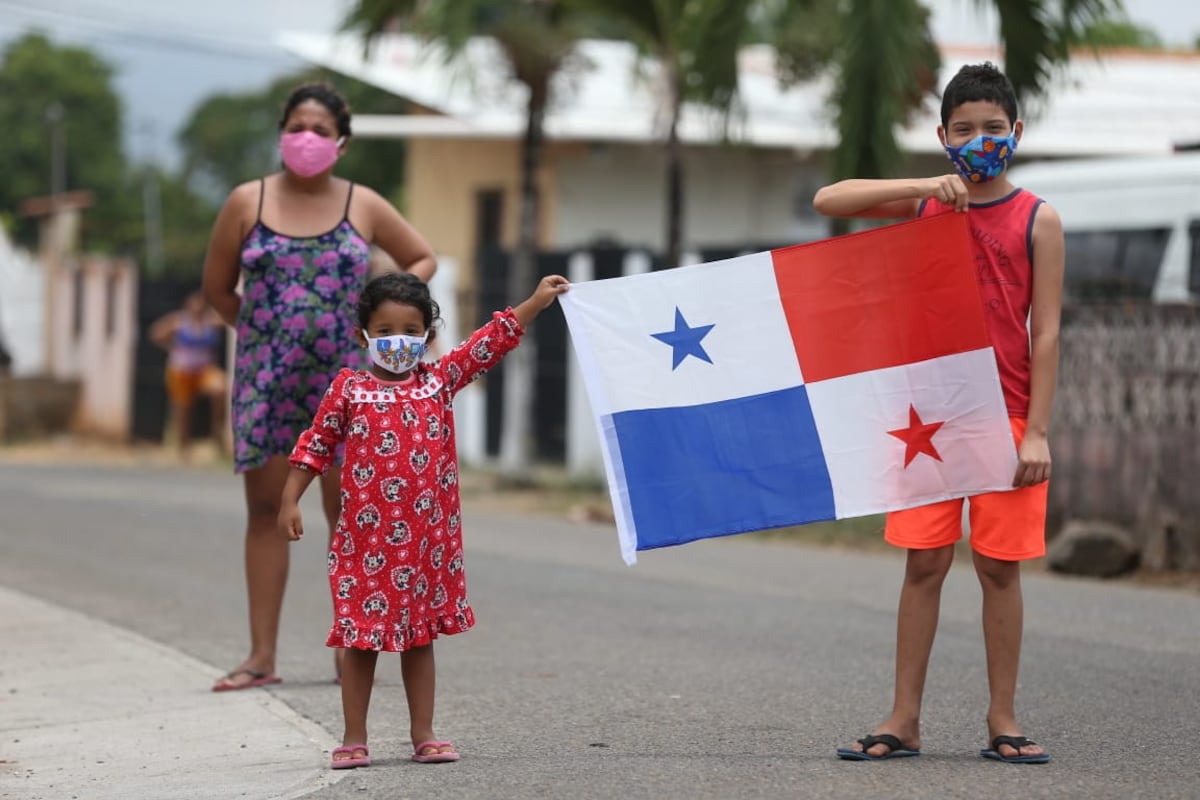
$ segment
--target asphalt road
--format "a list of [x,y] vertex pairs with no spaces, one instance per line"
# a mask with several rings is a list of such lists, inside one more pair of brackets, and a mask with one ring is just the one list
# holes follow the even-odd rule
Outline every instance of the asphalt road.
[[[899,558],[736,537],[649,553],[632,569],[621,562],[612,528],[549,518],[506,515],[467,503],[465,521],[467,571],[478,627],[438,642],[438,730],[464,753],[461,763],[434,767],[411,764],[398,658],[382,659],[370,720],[374,764],[308,796],[326,798],[656,798],[1200,798],[1200,768],[1194,754],[1200,725],[1200,594],[1030,574],[1025,578],[1027,622],[1018,705],[1026,732],[1052,751],[1053,764],[1033,767],[998,764],[978,758],[985,741],[986,690],[977,582],[964,558],[947,581],[927,693],[921,758],[880,763],[846,763],[832,752],[867,731],[888,708]],[[217,668],[236,665],[245,650],[241,484],[229,475],[202,470],[0,464],[0,585],[129,629]],[[295,547],[277,669],[286,680],[272,695],[340,737],[340,699],[323,639],[331,618],[316,497],[306,498],[308,537]]]

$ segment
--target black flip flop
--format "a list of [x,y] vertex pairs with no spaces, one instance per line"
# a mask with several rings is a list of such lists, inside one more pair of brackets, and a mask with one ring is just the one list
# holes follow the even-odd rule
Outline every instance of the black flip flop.
[[[987,759],[1008,763],[1027,764],[1044,764],[1050,762],[1050,756],[1046,753],[1035,755],[1020,755],[1019,751],[1021,747],[1036,745],[1034,741],[1023,736],[998,735],[992,740],[990,749],[980,750],[980,756]],[[1012,756],[1004,756],[999,751],[999,747],[1007,745],[1018,751],[1018,755]]]
[[[850,748],[838,748],[836,752],[838,758],[859,761],[870,761],[919,756],[920,750],[905,748],[899,738],[890,734],[883,733],[867,736],[856,741],[864,748],[861,752]],[[877,744],[883,744],[890,749],[884,755],[873,755],[865,751]]]

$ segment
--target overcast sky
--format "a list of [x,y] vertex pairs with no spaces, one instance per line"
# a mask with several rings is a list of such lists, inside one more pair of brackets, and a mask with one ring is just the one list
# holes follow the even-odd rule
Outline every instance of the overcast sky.
[[[129,152],[137,158],[173,159],[173,136],[198,102],[214,92],[255,90],[277,76],[304,66],[273,47],[272,36],[280,30],[334,31],[349,4],[349,0],[207,0],[187,3],[176,0],[0,0],[0,44],[32,27],[41,27],[58,40],[85,43],[100,51],[118,70],[118,86],[127,106]],[[1126,9],[1134,20],[1155,30],[1170,45],[1190,45],[1200,33],[1200,3],[1196,0],[1125,0]],[[987,43],[995,40],[995,21],[976,14],[976,0],[926,0],[933,10],[935,34],[945,43]]]

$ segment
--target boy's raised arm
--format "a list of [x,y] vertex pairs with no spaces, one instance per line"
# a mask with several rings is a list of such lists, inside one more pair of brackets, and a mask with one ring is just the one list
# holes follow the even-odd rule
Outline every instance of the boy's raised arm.
[[931,178],[899,179],[847,179],[821,188],[814,197],[813,204],[817,211],[825,216],[895,219],[907,219],[916,217],[922,200],[932,197],[963,212],[968,206],[967,187],[958,175],[944,175]]

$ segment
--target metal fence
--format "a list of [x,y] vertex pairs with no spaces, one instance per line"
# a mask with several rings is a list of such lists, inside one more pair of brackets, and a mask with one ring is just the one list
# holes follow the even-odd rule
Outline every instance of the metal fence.
[[1143,563],[1155,568],[1200,568],[1200,399],[1200,307],[1143,304],[1067,306],[1063,313],[1059,378],[1052,421],[1051,446],[1054,468],[1050,497],[1050,533],[1070,519],[1101,519],[1125,525],[1142,544]]

